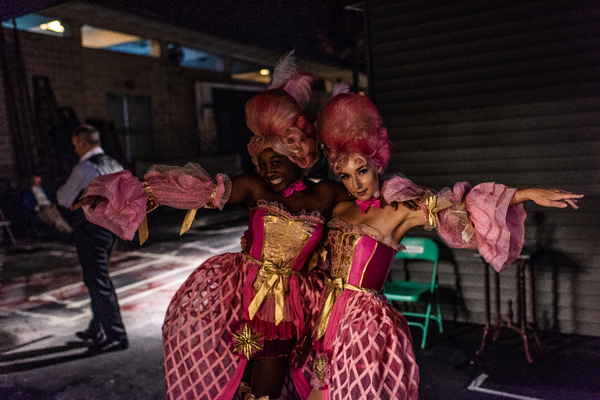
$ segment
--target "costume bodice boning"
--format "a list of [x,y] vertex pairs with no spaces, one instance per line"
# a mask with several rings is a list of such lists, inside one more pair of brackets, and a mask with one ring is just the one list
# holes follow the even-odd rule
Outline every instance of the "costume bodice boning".
[[250,210],[249,219],[249,227],[245,234],[246,243],[245,250],[249,255],[263,263],[268,263],[281,268],[290,268],[294,270],[301,270],[304,266],[321,240],[323,231],[324,221],[318,212],[309,213],[291,214],[279,204],[260,201],[256,208]]
[[345,283],[361,288],[376,291],[381,291],[394,259],[397,248],[385,243],[378,237],[378,233],[372,228],[361,225],[342,225],[341,221],[335,220],[330,224],[331,228],[328,235],[331,255],[331,278],[342,278]]

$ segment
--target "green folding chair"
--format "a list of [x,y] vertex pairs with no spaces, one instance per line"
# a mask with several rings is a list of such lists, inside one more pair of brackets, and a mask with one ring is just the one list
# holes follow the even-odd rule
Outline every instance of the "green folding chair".
[[[437,272],[438,268],[439,250],[438,246],[434,240],[428,238],[408,237],[403,239],[401,243],[407,248],[397,253],[396,259],[423,260],[433,261],[433,268],[430,281],[407,281],[389,280],[384,286],[384,293],[389,300],[410,303],[422,302],[425,298],[427,302],[426,313],[408,312],[403,312],[403,315],[417,318],[417,322],[407,318],[409,325],[419,327],[423,330],[423,334],[421,344],[421,348],[425,347],[428,329],[430,320],[435,320],[438,324],[440,333],[443,333],[441,310],[439,298],[438,277]],[[435,303],[438,315],[432,314],[432,305]]]

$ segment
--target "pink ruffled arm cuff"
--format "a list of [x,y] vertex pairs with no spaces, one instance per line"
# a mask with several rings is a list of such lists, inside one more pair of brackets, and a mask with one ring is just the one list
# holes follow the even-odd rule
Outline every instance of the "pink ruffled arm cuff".
[[[495,270],[499,272],[510,266],[520,254],[524,241],[524,223],[527,216],[522,204],[510,205],[510,201],[517,189],[511,188],[504,185],[492,182],[483,183],[472,188],[467,182],[457,182],[452,189],[445,189],[437,194],[437,204],[443,204],[449,200],[452,205],[438,212],[438,233],[449,246],[456,248],[466,248],[477,249],[487,262],[491,264]],[[396,176],[382,183],[382,195],[389,204],[393,201],[399,202],[423,198],[427,191],[433,191],[415,184],[407,178]],[[423,203],[424,217],[427,222],[428,213],[427,206]]]
[[455,248],[476,248],[486,261],[492,265],[496,271],[500,272],[512,264],[521,252],[524,241],[524,223],[527,216],[522,204],[510,205],[510,201],[517,189],[511,188],[501,184],[490,182],[480,184],[471,189],[469,184],[465,182],[458,182],[452,190],[448,190],[439,194],[437,199],[447,197],[452,200],[453,206],[440,212],[438,232],[443,239],[451,246]]
[[[145,179],[157,204],[182,209],[197,209],[206,206],[222,209],[229,198],[231,191],[231,182],[225,174],[218,174],[214,180],[197,164],[190,163],[182,167],[172,167],[161,165],[154,166],[145,174]],[[139,226],[145,218],[148,195],[142,183],[129,171],[125,170],[114,174],[102,175],[93,180],[82,197],[96,195],[105,197],[108,201],[100,203],[92,212],[89,205],[82,207],[88,220],[109,230],[125,240],[132,240]]]
[[102,201],[92,212],[89,205],[82,206],[85,216],[90,222],[103,227],[111,231],[121,238],[127,240],[132,240],[146,213],[146,207],[148,196],[141,182],[127,169],[116,173],[99,176],[90,183],[82,197],[97,195],[105,197],[108,201]]
[[218,174],[214,181],[208,173],[197,164],[189,163],[182,167],[176,167],[160,165],[155,165],[146,173],[145,178],[152,191],[155,200],[158,204],[181,209],[198,209],[208,205],[221,209],[227,201],[231,192],[231,182],[225,174]]

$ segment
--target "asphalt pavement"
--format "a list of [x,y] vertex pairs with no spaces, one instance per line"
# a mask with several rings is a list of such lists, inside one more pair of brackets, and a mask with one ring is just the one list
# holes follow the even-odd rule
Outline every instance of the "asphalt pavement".
[[[0,246],[0,400],[83,400],[108,399],[139,400],[164,399],[161,328],[165,310],[173,293],[194,268],[213,255],[238,250],[245,226],[244,213],[236,209],[223,214],[208,212],[200,215],[190,231],[179,237],[178,232],[184,213],[174,211],[150,214],[150,239],[141,248],[138,243],[120,241],[111,260],[111,275],[116,286],[130,344],[127,350],[92,356],[85,355],[86,346],[73,333],[85,328],[90,318],[89,303],[74,246],[67,241],[34,241],[19,239],[16,245]],[[481,344],[483,325],[445,322],[444,334],[430,331],[427,348],[415,350],[421,374],[420,396],[422,400],[520,399],[525,400],[583,400],[600,399],[600,338],[542,332],[543,349],[531,344],[534,363],[526,361],[520,337],[511,332],[503,333],[498,341],[488,345],[481,357],[474,354]],[[420,331],[412,330],[414,342],[420,343]]]

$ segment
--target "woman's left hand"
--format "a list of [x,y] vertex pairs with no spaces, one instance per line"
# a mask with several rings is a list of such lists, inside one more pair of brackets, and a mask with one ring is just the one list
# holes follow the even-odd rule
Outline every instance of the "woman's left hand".
[[523,200],[531,200],[541,206],[548,207],[565,208],[570,205],[573,209],[578,209],[577,200],[585,196],[581,194],[574,194],[570,192],[558,189],[547,189],[533,188],[531,189],[524,189],[517,191],[516,195],[520,193],[523,197]]

